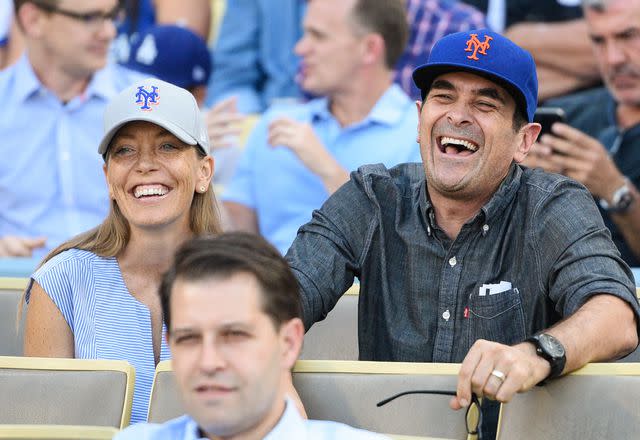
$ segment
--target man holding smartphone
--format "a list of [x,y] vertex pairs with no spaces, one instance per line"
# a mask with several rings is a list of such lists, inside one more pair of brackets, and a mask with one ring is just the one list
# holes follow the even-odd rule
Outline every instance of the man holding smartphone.
[[584,16],[605,87],[548,102],[547,104],[564,108],[571,126],[561,123],[553,124],[550,134],[542,135],[524,163],[532,167],[541,167],[549,171],[560,173],[577,180],[586,186],[599,203],[600,210],[616,244],[626,262],[631,266],[640,267],[640,195],[638,191],[640,184],[640,0],[583,0]]

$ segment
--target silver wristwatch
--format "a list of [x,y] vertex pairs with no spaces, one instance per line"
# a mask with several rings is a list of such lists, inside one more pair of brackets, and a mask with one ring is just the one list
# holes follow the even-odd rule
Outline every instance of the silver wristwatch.
[[599,204],[604,211],[611,212],[624,212],[628,210],[634,200],[633,194],[632,194],[629,181],[625,177],[625,183],[613,193],[612,200],[609,204],[605,199],[599,199]]

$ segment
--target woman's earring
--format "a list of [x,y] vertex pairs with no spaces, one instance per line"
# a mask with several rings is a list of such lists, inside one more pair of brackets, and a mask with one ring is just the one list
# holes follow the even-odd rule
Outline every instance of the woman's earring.
[[201,186],[200,188],[200,192],[202,193],[206,192],[206,188],[205,186]]

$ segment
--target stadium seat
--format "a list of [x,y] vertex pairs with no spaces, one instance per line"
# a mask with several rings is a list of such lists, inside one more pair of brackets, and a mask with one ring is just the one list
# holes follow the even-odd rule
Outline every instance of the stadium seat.
[[[416,395],[403,397],[381,408],[376,407],[377,402],[399,392],[417,389],[437,389],[455,391],[459,364],[386,363],[350,361],[302,361],[297,362],[294,368],[294,383],[310,419],[339,421],[354,426],[378,432],[393,433],[392,438],[413,438],[404,436],[430,436],[415,439],[436,438],[467,439],[464,412],[454,412],[448,408],[448,396],[428,395]],[[151,396],[148,420],[155,423],[161,423],[184,414],[169,360],[158,364]]]
[[58,425],[0,425],[0,440],[8,439],[15,440],[81,440],[110,440],[118,433],[117,429],[112,427],[98,426]]
[[516,395],[510,403],[502,405],[497,440],[564,440],[569,438],[578,439],[627,439],[638,438],[640,431],[640,364],[602,363],[593,363],[567,376],[531,390],[526,393]]
[[17,329],[16,321],[18,306],[24,290],[28,282],[28,278],[12,278],[0,277],[0,356],[20,356],[23,352],[23,322]]
[[339,421],[360,428],[397,435],[427,436],[454,439],[466,439],[465,412],[451,410],[448,405],[450,397],[437,395],[410,395],[402,397],[380,408],[376,407],[376,403],[397,393],[412,390],[436,390],[455,391],[459,364],[329,361],[302,361],[296,363],[293,378],[295,387],[299,394],[309,417],[314,419]]
[[358,299],[359,285],[354,285],[342,296],[333,309],[324,320],[314,324],[305,335],[300,359],[327,360],[358,360]]
[[43,358],[29,357],[0,357],[0,424],[39,424],[107,426],[121,429],[129,424],[133,394],[134,368],[125,361]]
[[180,416],[184,414],[184,409],[179,394],[172,370],[171,361],[163,361],[157,364],[149,404],[148,421],[152,423],[162,423],[166,421]]

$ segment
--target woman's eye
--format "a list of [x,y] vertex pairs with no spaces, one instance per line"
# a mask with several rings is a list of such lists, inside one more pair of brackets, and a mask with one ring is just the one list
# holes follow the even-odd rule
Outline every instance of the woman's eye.
[[177,149],[179,148],[175,145],[170,143],[165,143],[161,145],[161,149],[164,151],[172,151]]
[[120,156],[126,155],[132,153],[133,149],[131,147],[127,146],[118,146],[113,149],[113,155]]

